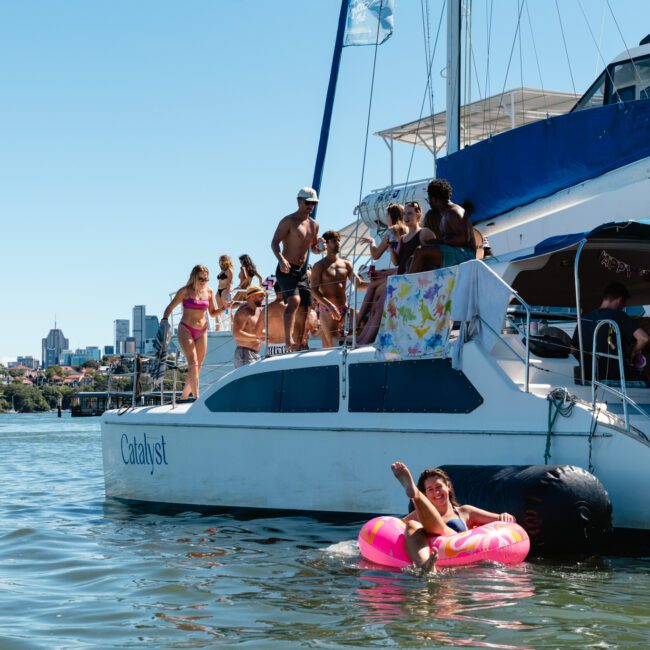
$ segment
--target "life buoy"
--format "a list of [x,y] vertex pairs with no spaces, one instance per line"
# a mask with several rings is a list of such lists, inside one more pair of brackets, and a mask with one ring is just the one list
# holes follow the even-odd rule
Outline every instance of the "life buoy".
[[[485,560],[509,564],[522,562],[528,554],[530,547],[530,540],[525,530],[519,524],[496,521],[456,534],[431,537],[429,542],[431,547],[437,549],[439,555],[435,565],[441,567],[467,564]],[[369,521],[361,528],[358,538],[361,555],[368,561],[390,567],[401,568],[411,564],[405,549],[405,534],[406,524],[401,520],[394,517],[380,516]]]

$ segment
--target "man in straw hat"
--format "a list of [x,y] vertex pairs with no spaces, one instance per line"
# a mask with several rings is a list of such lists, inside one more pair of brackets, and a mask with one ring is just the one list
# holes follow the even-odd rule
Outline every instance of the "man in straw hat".
[[263,342],[264,332],[264,322],[262,306],[265,298],[265,290],[255,285],[248,288],[246,292],[246,301],[237,311],[234,317],[232,331],[233,336],[237,344],[234,354],[234,367],[237,368],[260,359],[259,353]]

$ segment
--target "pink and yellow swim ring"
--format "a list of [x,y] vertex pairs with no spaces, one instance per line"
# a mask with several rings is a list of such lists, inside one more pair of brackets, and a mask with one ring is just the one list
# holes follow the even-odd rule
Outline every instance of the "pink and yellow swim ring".
[[[429,538],[430,547],[438,549],[437,567],[455,566],[478,562],[484,560],[510,564],[521,562],[526,558],[530,548],[530,540],[525,530],[519,524],[496,521],[460,533]],[[361,555],[368,561],[389,567],[402,568],[411,564],[406,551],[404,542],[406,525],[400,518],[381,516],[368,521],[361,529],[358,538]]]

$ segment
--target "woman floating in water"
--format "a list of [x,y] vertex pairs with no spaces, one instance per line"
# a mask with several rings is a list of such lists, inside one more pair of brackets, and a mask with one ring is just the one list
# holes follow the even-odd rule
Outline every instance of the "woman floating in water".
[[191,394],[195,400],[199,395],[199,374],[207,349],[207,333],[208,325],[206,315],[206,310],[213,316],[217,315],[213,290],[208,286],[209,274],[207,267],[198,264],[193,268],[187,283],[176,294],[164,312],[162,320],[167,320],[175,308],[182,302],[183,312],[177,333],[179,343],[188,362],[188,376],[180,399],[187,400]]
[[468,505],[459,505],[455,497],[451,481],[446,473],[440,469],[428,469],[422,472],[416,485],[408,468],[402,462],[396,462],[391,465],[392,472],[404,488],[407,495],[412,501],[416,509],[402,520],[406,522],[405,541],[406,552],[414,565],[425,571],[433,571],[438,551],[430,549],[429,536],[451,535],[481,525],[496,521],[515,522],[515,518],[509,513],[493,513]]

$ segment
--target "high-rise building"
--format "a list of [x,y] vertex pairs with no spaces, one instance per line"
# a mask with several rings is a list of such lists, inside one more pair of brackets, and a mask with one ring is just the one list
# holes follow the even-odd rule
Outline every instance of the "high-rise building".
[[115,347],[111,345],[105,345],[103,349],[104,353],[104,356],[111,356],[115,354]]
[[115,354],[126,354],[126,340],[129,336],[129,319],[118,319],[114,321],[114,326]]
[[87,346],[85,350],[86,360],[99,361],[101,360],[101,352],[99,347],[95,346]]
[[151,339],[155,339],[160,325],[158,317],[154,315],[146,315],[145,320],[145,332],[144,339],[147,340]]
[[69,347],[69,341],[64,336],[62,330],[58,329],[55,321],[55,328],[51,329],[46,338],[42,338],[42,364],[43,368],[47,368],[51,365],[61,364],[60,363],[61,352]]
[[125,354],[132,355],[136,354],[136,341],[134,337],[127,337],[125,344]]
[[32,370],[38,369],[39,365],[39,361],[31,356],[17,356],[17,365],[21,365],[26,367]]
[[132,335],[135,340],[136,353],[143,353],[144,351],[146,308],[144,305],[135,305],[132,311],[133,316],[132,320],[133,324],[133,328]]

